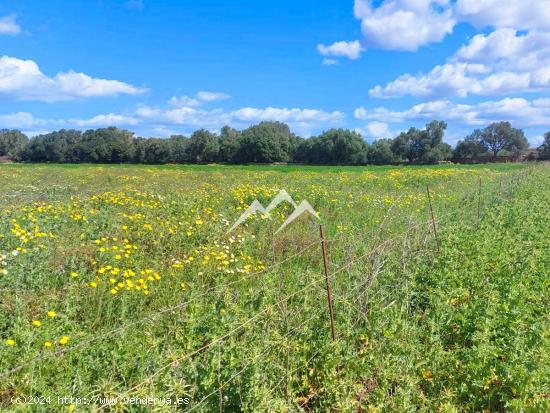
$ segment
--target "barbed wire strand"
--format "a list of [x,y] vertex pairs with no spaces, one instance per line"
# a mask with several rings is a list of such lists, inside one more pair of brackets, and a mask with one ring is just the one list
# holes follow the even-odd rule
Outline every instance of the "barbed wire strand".
[[[156,377],[161,373],[172,366],[185,360],[221,342],[239,331],[246,326],[256,321],[263,315],[267,313],[269,309],[276,307],[324,280],[324,278],[320,277],[305,285],[303,288],[302,288],[292,293],[278,301],[265,307],[260,311],[242,323],[221,336],[186,354],[173,360],[169,363],[163,366],[150,375],[146,380],[139,383],[124,392],[123,395],[128,394],[142,386]],[[373,251],[369,251],[366,253],[361,255],[350,261],[329,275],[329,278],[333,278],[337,274],[347,269],[352,265],[368,256]],[[378,248],[404,235],[404,234],[387,240],[375,248]]]
[[[243,281],[253,276],[265,273],[302,254],[320,241],[316,240],[305,247],[297,253],[290,256],[260,271],[248,274],[246,276],[220,286],[213,287],[196,296],[191,300],[179,303],[171,307],[166,307],[156,312],[152,315],[129,323],[79,343],[74,346],[43,355],[40,355],[24,363],[0,373],[0,379],[15,373],[23,368],[50,357],[54,357],[61,356],[71,351],[84,347],[89,344],[125,330],[146,321],[152,321],[157,317],[184,307],[210,293],[215,291]],[[330,277],[348,268],[356,262],[363,259],[390,242],[408,234],[412,228],[416,228],[423,225],[428,225],[432,221],[428,220],[409,227],[404,233],[386,240],[366,253],[353,259],[332,273]],[[333,238],[327,241],[332,242],[346,238],[342,236]],[[440,215],[439,221],[442,216],[449,215],[457,211],[449,211],[448,213]],[[289,297],[276,304],[282,303],[296,294],[291,294]],[[319,282],[319,280],[315,280],[312,284]],[[241,328],[237,326],[237,331]],[[211,342],[208,346],[213,345]]]
[[220,343],[229,337],[241,330],[246,326],[254,322],[259,319],[271,309],[285,302],[308,289],[317,283],[322,282],[323,278],[319,277],[319,278],[307,284],[302,288],[296,291],[276,302],[267,306],[256,314],[245,321],[219,337],[194,350],[179,357],[166,364],[148,376],[146,380],[139,383],[122,393],[123,395],[128,394],[142,386],[156,377],[161,373],[172,366],[185,360],[211,347],[216,344]]
[[[217,339],[203,346],[164,366],[148,377],[147,382],[151,382],[151,379],[155,377],[167,368],[179,361],[180,362],[210,347],[214,344],[222,341],[252,322],[267,312],[267,310],[286,301],[320,281],[319,278],[300,290],[267,307],[262,311]],[[386,240],[366,253],[360,256],[355,258],[339,268],[330,275],[330,278],[348,268],[355,263],[370,255],[376,250],[392,241],[408,234],[411,228],[410,228],[403,234]],[[116,329],[74,346],[70,349],[63,350],[50,354],[53,355],[61,355],[81,347],[94,341],[142,322],[151,318],[146,318]],[[264,273],[301,254],[319,242],[317,241],[307,246],[298,253],[279,262],[256,273],[249,274],[249,276]],[[44,357],[38,357],[25,364],[0,374],[0,378],[10,375],[24,367],[37,361]],[[217,392],[241,374],[253,362],[249,362],[246,366],[234,375],[219,388],[214,391]],[[166,308],[155,314],[156,317],[166,312],[172,311],[189,303],[182,303],[170,308]],[[126,394],[142,386],[146,382],[142,382],[123,393]],[[439,214],[438,225],[442,216],[458,212],[454,210],[444,214]],[[322,351],[319,348],[308,361],[307,364]],[[197,406],[193,407],[190,411],[194,409],[214,393],[210,393]],[[416,227],[427,224],[426,221],[413,226]],[[203,296],[213,290],[211,289],[204,292]],[[244,278],[233,282],[239,282],[248,277],[242,277]],[[221,287],[227,288],[227,284]],[[303,327],[304,323],[297,327]],[[194,297],[195,300],[201,297]],[[265,351],[260,354],[265,354]],[[309,318],[306,322],[310,321]],[[254,361],[259,357],[257,356]]]
[[163,308],[154,312],[151,316],[144,317],[111,330],[83,341],[73,346],[62,349],[51,353],[40,355],[30,360],[11,369],[5,371],[0,374],[0,379],[8,376],[22,369],[23,368],[50,357],[58,357],[72,351],[86,346],[94,342],[105,338],[111,335],[120,333],[132,327],[148,321],[153,321],[157,318],[165,314],[184,307],[213,292],[217,292],[230,286],[246,280],[258,275],[266,273],[295,258],[301,255],[320,241],[315,241],[310,244],[298,252],[262,270],[247,275],[231,282],[216,286],[206,290],[198,295],[189,300],[184,301],[172,306]]
[[[243,373],[249,366],[253,364],[256,360],[265,355],[276,346],[281,343],[274,343],[269,346],[265,349],[260,354],[256,356],[241,369],[227,380],[223,382],[220,386],[210,393],[202,398],[199,402],[186,412],[188,413],[194,410],[204,403],[208,398],[217,393],[226,386],[232,381]],[[286,338],[290,336],[290,334],[306,325],[315,318],[319,317],[322,314],[323,310],[320,310],[311,317],[306,320],[293,328],[283,335],[281,338]]]

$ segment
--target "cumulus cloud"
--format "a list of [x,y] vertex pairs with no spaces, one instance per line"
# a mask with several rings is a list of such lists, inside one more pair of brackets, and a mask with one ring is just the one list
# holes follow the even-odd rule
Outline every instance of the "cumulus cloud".
[[[440,42],[448,35],[452,33],[455,26],[460,23],[468,23],[480,29],[486,28],[495,29],[512,29],[520,31],[540,30],[545,31],[550,30],[550,0],[384,0],[379,1],[369,0],[354,0],[354,15],[361,23],[361,30],[364,37],[363,42],[366,47],[391,50],[414,51],[423,46]],[[318,49],[324,56],[338,56],[334,53],[346,53],[354,43],[353,54],[355,60],[361,53],[359,41],[355,42],[336,42],[330,46],[318,45]]]
[[[141,123],[140,119],[133,116],[128,116],[112,113],[107,114],[100,114],[88,119],[72,119],[67,121],[67,124],[74,127],[85,128],[89,128],[109,126],[116,125],[129,126],[133,126],[137,125]],[[57,122],[63,122],[62,120]]]
[[107,114],[100,114],[90,118],[80,119],[76,118],[68,119],[60,119],[50,118],[52,119],[38,118],[28,112],[18,112],[10,114],[0,115],[0,124],[7,128],[26,129],[39,127],[52,129],[67,128],[90,128],[112,126],[120,126],[125,127],[139,125],[142,121],[134,116],[130,116],[111,113]]
[[359,58],[361,54],[365,49],[363,48],[358,40],[353,41],[339,41],[329,45],[318,44],[317,48],[320,54],[326,57],[345,57],[352,60],[355,60]]
[[41,72],[38,65],[33,60],[24,60],[3,55],[0,59],[0,94],[12,97],[19,100],[30,100],[47,102],[64,101],[80,98],[86,98],[112,96],[123,94],[136,95],[143,93],[146,89],[136,87],[121,81],[93,78],[86,74],[72,71],[62,72],[50,77]]
[[366,46],[384,49],[414,51],[421,46],[435,42],[440,42],[446,35],[451,34],[456,23],[449,0],[385,0],[375,8],[371,0],[355,0],[354,11],[355,17],[361,21],[361,29],[365,39]]
[[415,76],[409,74],[401,75],[395,80],[383,87],[378,84],[368,92],[371,96],[380,98],[399,97],[406,95],[411,95],[425,97],[443,95],[453,95],[466,96],[471,90],[473,86],[470,82],[472,75],[476,75],[486,73],[488,69],[481,65],[474,65],[463,63],[458,64],[450,64],[438,65],[429,74],[422,74]]
[[163,108],[140,105],[136,110],[135,115],[150,122],[161,124],[184,125],[194,127],[203,127],[213,129],[218,129],[227,124],[238,126],[245,126],[251,123],[269,120],[285,122],[303,128],[316,125],[341,121],[346,116],[340,111],[329,112],[318,109],[296,108],[282,108],[268,107],[264,108],[246,107],[230,111],[221,109],[208,109],[201,107],[207,103],[227,99],[229,95],[219,92],[206,92],[202,91],[192,97],[186,96],[170,98],[168,108]]
[[550,29],[550,0],[457,0],[454,15],[461,21],[468,22],[480,28],[486,27],[503,28],[514,28],[519,30],[540,29]]
[[21,27],[17,24],[16,19],[16,14],[11,14],[0,18],[0,35],[19,35],[22,31]]
[[18,129],[29,128],[42,125],[44,124],[44,121],[35,118],[31,113],[25,112],[17,112],[9,114],[0,115],[0,124],[5,128],[11,128]]
[[[43,129],[75,128],[79,129],[112,126],[151,131],[165,131],[184,130],[188,132],[201,128],[212,130],[218,130],[225,125],[243,128],[260,121],[279,121],[288,123],[292,128],[303,133],[308,134],[312,128],[324,127],[336,124],[344,119],[345,115],[341,112],[337,111],[330,112],[318,109],[290,108],[282,108],[268,107],[264,108],[246,107],[231,111],[220,109],[214,109],[210,110],[198,107],[182,106],[175,107],[172,101],[166,108],[139,105],[133,112],[124,114],[116,113],[99,114],[90,118],[76,119],[40,119],[27,112],[0,115],[0,123],[6,127],[27,129],[39,127]],[[194,97],[204,101],[222,99],[222,94],[210,92],[200,92]]]
[[384,122],[377,121],[373,121],[366,124],[365,127],[357,128],[354,130],[362,135],[362,136],[373,139],[380,139],[391,138],[398,134],[390,130],[388,123]]
[[190,107],[197,107],[212,102],[224,100],[231,98],[231,96],[225,93],[217,92],[199,91],[195,96],[191,97],[187,96],[175,97],[175,96],[170,99],[169,102],[172,106],[181,107],[187,106]]
[[550,124],[550,99],[545,98],[530,100],[523,98],[506,98],[498,101],[487,101],[475,104],[460,104],[445,100],[439,100],[421,103],[402,111],[396,111],[381,107],[373,109],[358,108],[353,112],[356,119],[382,122],[397,123],[412,121],[427,121],[438,118],[453,122],[457,125],[472,126],[481,126],[491,122],[502,121],[510,121],[520,127],[543,126]]
[[27,112],[19,112],[10,114],[0,115],[0,122],[4,127],[26,130],[31,136],[41,133],[62,128],[69,128],[82,129],[114,126],[131,129],[145,135],[166,136],[177,133],[190,133],[199,128],[204,128],[214,131],[219,131],[223,125],[230,125],[237,128],[247,128],[250,124],[266,120],[278,120],[288,123],[293,130],[305,136],[310,136],[312,128],[328,127],[340,121],[345,116],[340,112],[326,112],[319,110],[272,108],[244,108],[229,112],[218,109],[209,111],[195,108],[181,108],[165,110],[141,106],[134,113],[125,115],[115,113],[101,114],[88,118],[80,119],[76,118],[66,119],[55,118],[47,119],[37,118]]
[[550,0],[458,0],[454,1],[448,0],[383,0],[376,5],[372,0],[355,0],[354,7],[354,13],[356,18],[361,21],[361,28],[367,46],[384,49],[414,51],[420,47],[428,44],[442,41],[448,34],[452,33],[454,26],[461,22],[469,23],[479,28],[512,28],[517,30],[550,29]]
[[343,113],[338,111],[332,112],[328,112],[316,109],[282,108],[266,107],[268,108],[260,108],[246,107],[230,113],[231,118],[240,121],[251,122],[272,120],[290,123],[305,123],[310,124],[341,121],[344,117]]
[[479,34],[475,36],[465,45],[460,48],[451,59],[453,61],[464,61],[472,63],[492,64],[496,65],[498,69],[508,68],[516,71],[527,70],[531,70],[539,68],[550,59],[550,32],[536,30],[525,33],[519,32],[514,29],[498,29],[488,34]]
[[367,124],[366,128],[367,132],[368,130],[369,136],[376,137],[391,137],[392,134],[387,123],[381,122],[371,122]]
[[423,97],[434,97],[478,95],[484,96],[525,92],[534,92],[550,90],[550,32],[535,31],[524,33],[511,29],[498,29],[493,32],[474,36],[467,44],[462,46],[445,64],[435,66],[430,72],[415,75],[405,74],[383,86],[377,85],[369,91],[371,96],[384,98],[408,95]]
[[164,109],[142,105],[138,108],[135,113],[137,117],[147,121],[149,123],[157,125],[180,125],[192,128],[214,128],[223,126],[225,124],[229,123],[230,119],[229,115],[221,109],[209,110],[200,109],[192,107],[185,106],[174,108]]

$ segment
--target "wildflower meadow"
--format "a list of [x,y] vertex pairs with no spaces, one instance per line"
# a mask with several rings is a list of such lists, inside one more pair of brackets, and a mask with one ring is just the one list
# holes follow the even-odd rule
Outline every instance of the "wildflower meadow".
[[[544,412],[550,410],[550,207],[550,167],[524,164],[394,167],[352,167],[169,165],[164,166],[0,164],[0,410],[18,412],[100,411],[293,412],[320,411],[358,412],[417,411],[462,412]],[[295,207],[284,201],[269,213],[256,213],[231,232],[231,226],[255,199],[265,207],[283,188],[297,204],[306,199],[319,215],[304,214],[276,233]],[[335,336],[332,338],[327,284],[330,288]],[[320,243],[326,245],[326,268]]]

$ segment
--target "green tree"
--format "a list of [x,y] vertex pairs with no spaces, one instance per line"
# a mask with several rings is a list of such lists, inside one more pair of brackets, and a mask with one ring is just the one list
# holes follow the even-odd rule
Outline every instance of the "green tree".
[[134,156],[134,162],[138,163],[159,164],[164,164],[170,162],[171,158],[170,144],[169,139],[149,138],[137,138],[134,142],[135,151]]
[[204,129],[200,129],[193,133],[189,141],[188,152],[189,158],[191,162],[214,162],[218,159],[219,145],[217,135]]
[[185,163],[190,161],[188,152],[189,146],[189,138],[182,135],[172,135],[168,140],[168,145],[170,149],[170,161],[177,163]]
[[452,154],[452,150],[450,146],[442,141],[447,125],[444,121],[433,121],[428,124],[423,131],[413,127],[406,132],[403,132],[392,141],[392,151],[397,158],[407,160],[411,163],[435,163],[450,158]]
[[82,134],[82,138],[77,146],[77,150],[79,161],[86,162],[115,163],[121,163],[130,162],[134,157],[135,148],[134,143],[134,133],[127,130],[114,127],[102,128],[92,130],[88,130]]
[[485,145],[495,158],[501,150],[506,150],[518,154],[528,148],[528,142],[525,137],[524,132],[520,129],[513,128],[510,122],[495,122],[483,129],[474,131],[469,137],[469,139],[480,142],[484,147]]
[[241,136],[240,132],[235,129],[228,126],[224,126],[221,130],[219,138],[219,145],[218,162],[233,162],[241,144],[240,140]]
[[22,160],[34,162],[78,162],[78,156],[75,150],[81,138],[81,132],[76,130],[68,130],[63,129],[46,134],[39,135],[31,139],[22,152],[21,156]]
[[0,132],[0,156],[4,156],[10,159],[17,160],[20,156],[23,149],[28,142],[28,137],[19,130],[14,130],[2,129]]
[[482,155],[486,153],[488,149],[482,142],[478,140],[471,137],[468,137],[463,140],[460,140],[453,151],[453,157],[459,159],[470,158],[474,158]]
[[396,162],[396,158],[392,150],[392,139],[377,139],[370,145],[368,155],[368,162],[376,164],[387,164],[391,163]]
[[320,163],[320,155],[316,152],[319,150],[319,146],[317,143],[318,138],[312,137],[307,139],[303,139],[298,145],[294,152],[293,161],[297,163]]
[[243,131],[239,148],[235,156],[236,161],[245,163],[250,162],[270,163],[273,162],[289,162],[292,150],[291,139],[292,135],[289,128],[286,124],[279,122],[261,122],[260,124],[251,126]]
[[324,132],[317,137],[313,137],[302,141],[296,152],[296,159],[300,162],[319,164],[329,164],[356,165],[366,163],[368,154],[368,145],[361,137],[358,133],[347,129],[331,129]]
[[544,140],[542,144],[538,149],[539,157],[546,160],[550,159],[550,131],[546,132],[544,136]]
[[354,165],[366,163],[368,152],[368,144],[361,137],[358,133],[345,129],[331,129],[324,132],[319,136],[319,140],[322,150],[323,163],[336,164]]

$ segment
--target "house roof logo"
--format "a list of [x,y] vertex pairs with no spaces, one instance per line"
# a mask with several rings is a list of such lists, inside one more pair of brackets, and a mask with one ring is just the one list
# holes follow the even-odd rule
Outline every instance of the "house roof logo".
[[307,200],[302,200],[298,205],[293,199],[286,190],[282,189],[271,201],[267,207],[264,207],[256,198],[235,222],[227,232],[231,232],[248,219],[249,216],[254,215],[259,212],[270,217],[270,212],[283,202],[287,202],[293,206],[294,210],[286,219],[281,226],[277,229],[276,234],[285,228],[291,223],[303,214],[307,213],[317,219],[320,219],[318,214]]

